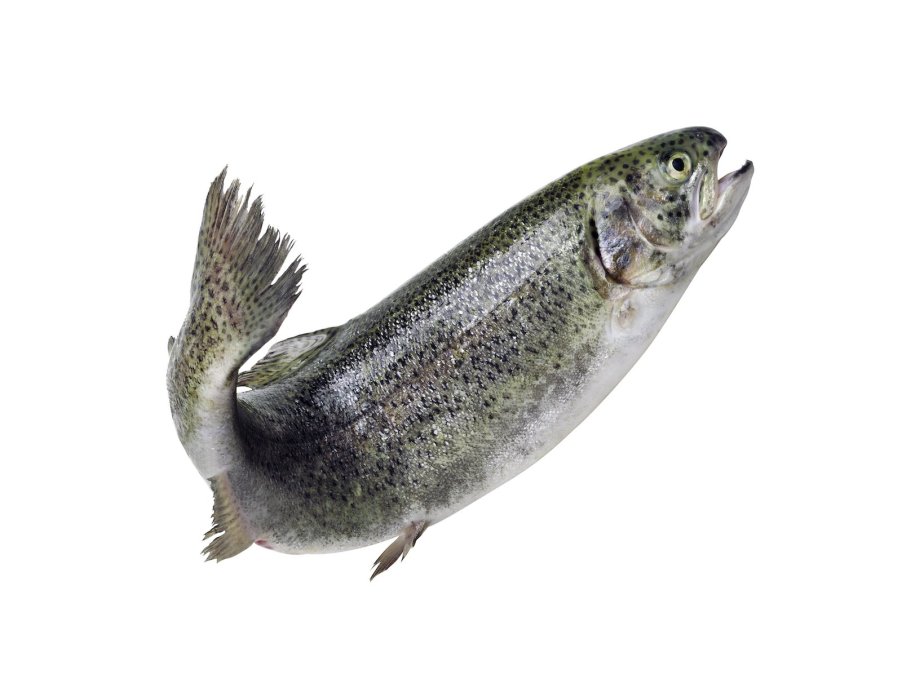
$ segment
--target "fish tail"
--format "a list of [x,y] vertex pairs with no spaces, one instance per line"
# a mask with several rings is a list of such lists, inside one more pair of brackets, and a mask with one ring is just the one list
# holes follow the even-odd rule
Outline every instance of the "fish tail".
[[240,444],[236,435],[237,371],[246,360],[275,334],[300,293],[299,287],[305,268],[297,257],[279,274],[293,245],[291,238],[264,224],[262,200],[259,196],[252,202],[250,189],[242,196],[237,179],[225,188],[226,169],[213,182],[206,198],[192,279],[189,311],[178,337],[170,343],[170,360],[167,378],[172,413],[182,442],[201,474],[209,479],[228,470]]

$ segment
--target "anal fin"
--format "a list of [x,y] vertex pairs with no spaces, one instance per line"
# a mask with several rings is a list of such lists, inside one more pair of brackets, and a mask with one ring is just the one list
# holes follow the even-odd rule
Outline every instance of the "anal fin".
[[413,522],[404,528],[401,533],[382,553],[374,563],[375,570],[371,575],[370,580],[386,570],[394,564],[399,558],[403,560],[425,530],[428,526],[428,521],[422,520]]
[[217,536],[205,548],[203,552],[207,557],[206,561],[213,560],[220,561],[237,555],[253,544],[253,538],[241,518],[232,489],[226,474],[222,474],[213,477],[209,480],[214,496],[213,519],[213,526],[204,536],[204,540]]

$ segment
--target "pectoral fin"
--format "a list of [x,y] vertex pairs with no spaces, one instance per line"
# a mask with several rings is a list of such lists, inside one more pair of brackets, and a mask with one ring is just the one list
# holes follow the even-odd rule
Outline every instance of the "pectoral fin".
[[296,336],[276,343],[262,359],[251,367],[249,371],[238,373],[238,386],[245,386],[253,388],[258,388],[279,380],[286,376],[294,373],[304,364],[313,358],[334,336],[339,328],[328,328]]
[[375,570],[371,575],[370,580],[391,567],[400,557],[402,561],[428,526],[428,521],[417,521],[410,524],[404,528],[398,538],[389,545],[382,553],[374,563]]

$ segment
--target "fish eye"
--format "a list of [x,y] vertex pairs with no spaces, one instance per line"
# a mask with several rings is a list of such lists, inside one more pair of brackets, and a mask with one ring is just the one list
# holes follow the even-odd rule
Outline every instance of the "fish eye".
[[688,178],[692,171],[692,161],[690,157],[686,152],[680,151],[676,151],[667,158],[664,165],[664,170],[668,177],[677,181],[682,181]]

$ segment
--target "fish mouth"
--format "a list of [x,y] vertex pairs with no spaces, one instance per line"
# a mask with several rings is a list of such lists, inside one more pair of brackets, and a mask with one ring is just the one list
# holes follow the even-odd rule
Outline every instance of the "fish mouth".
[[703,169],[704,174],[697,182],[690,201],[690,215],[697,224],[699,232],[703,234],[719,227],[721,232],[725,232],[733,222],[748,192],[754,171],[754,165],[749,159],[740,168],[727,174],[715,181],[716,173],[716,164],[711,175],[707,169]]

